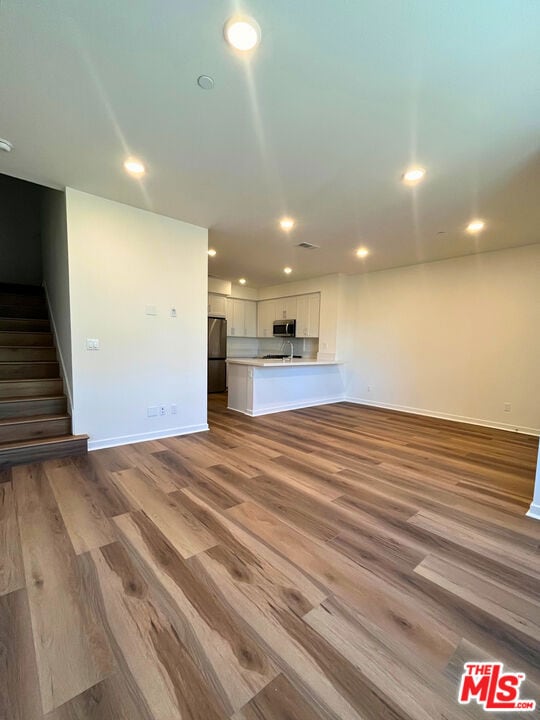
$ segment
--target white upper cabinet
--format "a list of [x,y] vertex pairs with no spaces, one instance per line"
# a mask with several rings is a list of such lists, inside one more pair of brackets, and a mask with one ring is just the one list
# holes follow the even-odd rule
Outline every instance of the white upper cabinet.
[[257,337],[257,305],[256,301],[246,300],[244,302],[244,328],[246,337]]
[[234,324],[233,314],[234,302],[232,298],[227,298],[226,305],[226,310],[227,332],[227,336],[231,336],[233,334],[232,331]]
[[234,298],[227,298],[227,310],[226,314],[227,322],[227,335],[233,337],[257,337],[256,326],[256,301],[245,300]]
[[287,319],[291,320],[296,319],[297,311],[297,297],[293,296],[291,297],[279,298],[275,300],[275,315],[274,320],[278,320]]
[[273,337],[273,323],[276,318],[275,314],[276,310],[276,301],[272,300],[266,300],[257,302],[257,337]]
[[208,293],[208,316],[218,316],[222,317],[226,316],[226,307],[227,299],[225,296],[213,293]]
[[296,329],[296,337],[315,338],[319,336],[320,293],[313,293],[308,295],[299,296],[296,298],[297,302]]
[[[251,337],[268,338],[273,337],[273,323],[277,320],[291,320],[296,319],[296,336],[303,338],[319,338],[320,293],[312,294],[260,301],[244,300],[236,298],[227,298],[217,295],[209,294],[209,314],[215,315],[226,316],[227,322],[227,335],[231,337]],[[210,297],[216,298],[216,303],[211,304]],[[217,303],[218,298],[222,300],[222,304]]]

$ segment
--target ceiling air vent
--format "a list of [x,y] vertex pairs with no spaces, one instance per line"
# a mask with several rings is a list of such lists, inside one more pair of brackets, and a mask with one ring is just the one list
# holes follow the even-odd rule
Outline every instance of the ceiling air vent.
[[320,247],[313,244],[306,242],[302,242],[297,245],[297,246],[305,249],[317,249]]

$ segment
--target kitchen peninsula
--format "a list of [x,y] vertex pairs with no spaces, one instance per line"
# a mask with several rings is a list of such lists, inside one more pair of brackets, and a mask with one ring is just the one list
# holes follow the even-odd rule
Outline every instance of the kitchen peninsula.
[[256,416],[288,410],[343,401],[344,395],[343,363],[330,360],[296,359],[228,358],[227,362],[228,368],[228,408],[252,416]]

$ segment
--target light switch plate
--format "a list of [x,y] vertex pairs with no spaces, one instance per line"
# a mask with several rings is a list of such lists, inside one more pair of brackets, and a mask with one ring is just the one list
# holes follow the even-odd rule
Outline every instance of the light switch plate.
[[157,309],[155,305],[146,305],[145,312],[146,315],[151,316],[156,316],[157,314]]
[[89,350],[99,350],[100,346],[99,339],[94,338],[87,338],[86,341],[86,349]]

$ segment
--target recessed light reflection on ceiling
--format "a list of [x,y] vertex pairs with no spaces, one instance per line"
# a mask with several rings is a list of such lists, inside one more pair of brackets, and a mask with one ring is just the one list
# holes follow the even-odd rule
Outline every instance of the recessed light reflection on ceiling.
[[292,268],[288,267],[285,267],[283,270],[283,271],[285,274],[289,274],[292,273]]
[[139,160],[135,158],[128,158],[124,163],[124,168],[127,172],[136,177],[140,177],[146,173],[146,169],[143,163]]
[[238,282],[240,283],[238,284],[245,285],[247,282],[248,281],[244,278],[240,278]]
[[224,27],[224,36],[229,45],[241,52],[247,52],[254,49],[260,43],[261,35],[261,31],[259,25],[253,18],[245,16],[234,16],[227,21]]
[[294,227],[295,223],[294,219],[288,217],[284,217],[279,222],[281,229],[287,232],[291,230]]
[[216,256],[217,252],[215,249],[210,249],[208,250],[208,254],[211,258],[212,257]]
[[425,169],[421,167],[416,166],[408,168],[403,174],[402,177],[403,182],[408,185],[415,185],[422,181],[425,177],[426,173]]
[[469,233],[473,234],[477,233],[481,231],[485,228],[485,222],[480,219],[475,219],[469,223],[466,229]]
[[363,247],[357,249],[356,254],[359,258],[364,258],[368,256],[369,255],[369,251],[367,248]]

